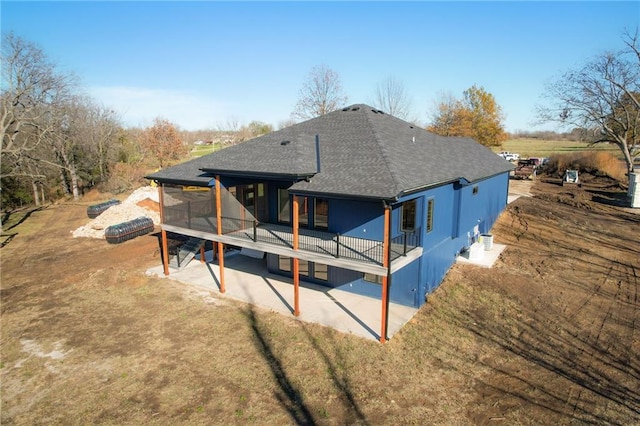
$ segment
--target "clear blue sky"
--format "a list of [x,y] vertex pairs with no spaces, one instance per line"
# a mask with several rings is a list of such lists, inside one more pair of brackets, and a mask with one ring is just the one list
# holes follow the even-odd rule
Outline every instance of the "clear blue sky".
[[460,98],[464,90],[476,84],[493,94],[505,114],[507,131],[534,130],[535,107],[548,80],[604,51],[621,49],[623,30],[635,31],[640,24],[640,2],[273,2],[0,2],[2,33],[11,32],[40,46],[61,70],[78,74],[85,92],[119,112],[124,125],[146,126],[156,117],[166,118],[185,129],[217,128],[233,120],[245,125],[253,119],[276,125],[290,116],[311,67],[322,64],[338,72],[350,103],[373,103],[377,84],[390,76],[402,81],[412,98],[413,115],[419,123],[426,123],[435,102],[446,92]]

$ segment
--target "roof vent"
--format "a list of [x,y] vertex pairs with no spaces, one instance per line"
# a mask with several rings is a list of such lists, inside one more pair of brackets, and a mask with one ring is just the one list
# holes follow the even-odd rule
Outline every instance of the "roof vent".
[[280,145],[285,146],[290,144],[290,141],[286,140],[285,141],[281,141],[280,144]]
[[376,111],[381,114],[383,114],[385,113],[381,110]]
[[348,111],[349,109],[349,107],[346,107],[341,110],[343,111]]
[[357,111],[361,108],[357,107],[354,107],[350,110],[353,111]]
[[376,114],[378,113],[378,111],[374,109],[371,109],[372,112]]

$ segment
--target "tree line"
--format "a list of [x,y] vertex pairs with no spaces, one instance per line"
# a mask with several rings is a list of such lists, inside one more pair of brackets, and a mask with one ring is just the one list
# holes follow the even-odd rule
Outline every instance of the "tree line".
[[[13,34],[6,34],[2,41],[2,82],[0,98],[0,133],[1,139],[0,190],[3,209],[31,203],[37,204],[63,197],[79,198],[84,190],[98,185],[111,192],[124,191],[142,183],[146,172],[184,160],[188,154],[186,133],[167,120],[158,117],[147,129],[124,128],[116,112],[83,94],[74,74],[60,72],[39,47]],[[623,36],[623,49],[598,55],[581,67],[566,72],[545,88],[546,103],[537,107],[540,121],[565,125],[564,137],[577,138],[594,143],[613,143],[619,147],[630,173],[640,149],[640,53],[637,33]],[[441,135],[470,137],[487,146],[500,146],[508,137],[503,125],[504,115],[494,96],[482,86],[474,85],[457,97],[444,93],[434,104],[426,129]],[[290,119],[279,123],[280,128],[342,108],[348,101],[337,72],[322,64],[311,69],[301,89]],[[399,78],[388,77],[377,85],[373,106],[399,118],[414,122],[410,93]],[[224,127],[230,143],[236,143],[273,131],[272,125],[257,121],[242,126],[232,118]],[[207,131],[191,132],[207,137]]]

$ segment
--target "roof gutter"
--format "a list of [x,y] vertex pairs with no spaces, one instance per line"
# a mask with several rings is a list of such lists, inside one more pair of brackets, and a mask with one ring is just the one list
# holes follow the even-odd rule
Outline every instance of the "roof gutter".
[[467,185],[494,177],[509,172],[509,170],[506,170],[474,180],[470,180],[462,176],[458,178],[427,184],[417,187],[406,190],[400,192],[397,198],[431,188],[440,186],[452,183],[458,182],[463,185]]
[[317,172],[299,173],[282,173],[272,172],[250,171],[226,170],[202,168],[201,171],[208,173],[225,176],[245,178],[249,177],[254,178],[263,178],[279,180],[307,180],[313,177]]

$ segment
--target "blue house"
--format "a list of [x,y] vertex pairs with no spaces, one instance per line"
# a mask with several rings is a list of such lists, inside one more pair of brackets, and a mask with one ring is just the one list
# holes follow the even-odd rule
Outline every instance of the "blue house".
[[390,301],[418,308],[441,282],[458,255],[472,244],[479,234],[488,232],[507,203],[510,164],[470,138],[439,136],[364,104],[357,104],[336,111],[157,172],[146,177],[159,183],[165,275],[169,273],[169,251],[167,247],[167,232],[213,242],[220,266],[220,290],[224,292],[224,253],[227,246],[245,248],[262,253],[267,271],[291,277],[295,296],[294,314],[299,315],[298,287],[301,280],[380,298],[382,306],[381,341],[386,339],[386,307]]

